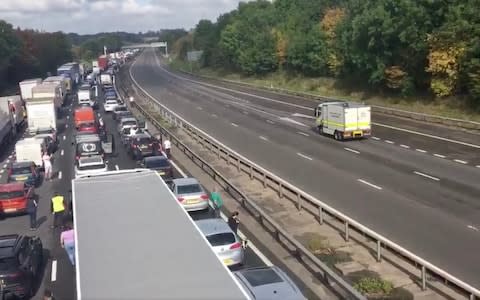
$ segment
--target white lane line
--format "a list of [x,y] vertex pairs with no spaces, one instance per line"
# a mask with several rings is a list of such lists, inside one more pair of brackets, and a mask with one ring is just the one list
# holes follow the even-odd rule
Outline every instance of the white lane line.
[[311,161],[314,159],[301,153],[297,153],[297,155],[303,158],[307,159]]
[[347,151],[357,154],[360,154],[360,152],[356,150],[349,148],[345,147],[344,149]]
[[445,155],[435,154],[434,155],[435,157],[442,158],[446,158],[446,156]]
[[480,168],[480,165],[475,166],[478,168]]
[[248,115],[249,113],[247,111],[243,111],[243,114]]
[[65,127],[68,128],[68,126],[70,125],[66,124]]
[[418,149],[417,147],[416,151],[422,153],[427,153],[427,151],[422,149]]
[[378,190],[382,190],[383,188],[374,184],[371,183],[365,180],[361,179],[357,179],[357,181],[358,181],[369,186],[374,188]]
[[259,138],[265,141],[269,141],[268,140],[267,138],[263,136],[259,136]]
[[275,122],[271,120],[267,119],[266,122],[271,124],[275,124]]
[[377,141],[381,139],[379,138],[374,136],[370,137],[374,140],[378,140]]
[[7,164],[5,164],[4,163],[3,168],[6,168],[7,166]]
[[310,135],[306,133],[299,131],[297,133],[304,136],[309,137]]
[[63,138],[63,140],[66,140],[66,135],[64,135]]
[[115,165],[115,168],[118,172],[120,169],[118,165]]
[[472,225],[469,225],[466,227],[475,231],[479,231],[480,230],[476,227]]
[[4,169],[0,169],[0,174],[3,174],[5,170]]
[[231,125],[235,127],[239,127],[239,125],[234,123],[231,123]]
[[69,117],[71,116],[67,115],[67,119],[71,118]]
[[431,179],[435,181],[440,181],[440,179],[427,174],[416,171],[413,172],[413,173],[420,176],[424,176],[423,177]]
[[468,164],[468,162],[463,160],[455,159],[453,160],[456,162],[462,164]]
[[217,118],[219,117],[215,114],[212,114],[212,117]]
[[10,159],[6,159],[5,163],[6,161],[6,163],[10,163]]
[[10,160],[13,156],[14,155],[9,155],[8,157]]
[[64,150],[62,149],[60,154],[61,154],[62,157],[64,154]]
[[199,110],[203,110],[203,108],[199,106],[196,108]]
[[62,179],[62,171],[59,171],[58,175],[58,179]]
[[57,273],[57,260],[53,260],[52,263],[51,278],[51,282],[55,282],[56,281]]
[[394,144],[394,142],[389,140],[385,140],[386,143],[390,144]]

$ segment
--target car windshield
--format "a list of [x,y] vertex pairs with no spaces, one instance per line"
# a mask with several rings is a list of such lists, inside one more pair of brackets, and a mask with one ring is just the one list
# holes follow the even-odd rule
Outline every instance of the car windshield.
[[5,257],[1,259],[0,260],[0,272],[3,271],[7,271],[13,269],[17,267],[17,262],[15,258],[13,257]]
[[229,245],[235,243],[236,241],[234,234],[229,232],[225,232],[227,233],[222,233],[214,234],[206,236],[206,237],[209,242],[213,247],[218,246]]
[[19,175],[30,174],[32,171],[30,166],[25,166],[21,167],[14,167],[12,170],[12,175]]
[[123,106],[118,106],[120,107],[116,107],[115,110],[116,112],[127,111],[127,107]]
[[198,193],[202,192],[202,190],[199,184],[190,184],[188,185],[181,185],[177,186],[178,194],[185,194]]
[[24,196],[24,192],[22,191],[10,191],[6,192],[0,192],[0,201],[2,200],[6,200],[15,198],[19,198]]
[[243,275],[247,280],[251,286],[255,287],[257,286],[270,284],[279,283],[283,282],[282,278],[273,270],[269,269],[260,269],[258,270],[253,270],[246,272],[243,273]]
[[149,160],[145,162],[145,167],[148,168],[156,168],[165,167],[169,167],[170,165],[167,159],[156,159],[152,160]]
[[138,123],[134,120],[130,120],[126,121],[123,121],[122,124],[124,126],[132,126],[137,124]]

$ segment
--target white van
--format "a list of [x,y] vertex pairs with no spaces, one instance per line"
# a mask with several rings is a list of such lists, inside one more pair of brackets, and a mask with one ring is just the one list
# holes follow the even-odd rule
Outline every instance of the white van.
[[42,167],[43,163],[42,162],[42,154],[43,150],[47,148],[44,139],[30,138],[26,138],[17,142],[15,147],[16,155],[16,162],[27,161],[33,161],[38,167]]

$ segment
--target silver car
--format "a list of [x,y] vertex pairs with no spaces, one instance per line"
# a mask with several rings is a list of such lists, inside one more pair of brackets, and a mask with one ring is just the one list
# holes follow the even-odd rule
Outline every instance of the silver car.
[[306,300],[306,299],[292,280],[279,268],[275,266],[266,267],[248,268],[233,272],[234,275],[243,286],[245,290],[249,293],[252,299],[263,300],[270,300],[277,299],[281,300],[285,299],[292,300]]
[[81,157],[78,161],[77,165],[75,167],[75,178],[78,178],[79,176],[88,175],[94,175],[105,172],[109,169],[106,163],[100,155],[96,155],[96,156],[85,157]]
[[119,103],[116,99],[107,99],[104,104],[104,108],[105,112],[110,112],[114,111],[115,107],[116,107],[120,104]]
[[209,242],[216,254],[225,265],[228,266],[241,265],[244,261],[244,249],[242,246],[242,240],[234,233],[226,222],[219,218],[214,218],[212,219],[207,219],[199,220],[195,222],[198,227]]
[[209,197],[208,195],[198,181],[194,178],[180,178],[172,180],[171,188],[177,199],[183,206],[187,211],[192,211],[203,210],[208,209],[209,205]]

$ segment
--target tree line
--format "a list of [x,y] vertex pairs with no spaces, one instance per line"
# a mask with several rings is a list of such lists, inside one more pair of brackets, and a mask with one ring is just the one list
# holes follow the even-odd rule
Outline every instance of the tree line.
[[278,0],[272,1],[259,0],[240,4],[238,8],[221,16],[214,22],[202,19],[192,32],[175,41],[174,48],[179,58],[184,59],[188,50],[203,50],[202,67],[224,68],[250,75],[261,75],[279,70],[310,76],[328,76],[338,78],[340,82],[352,82],[372,89],[392,92],[404,95],[428,92],[431,96],[438,97],[459,96],[455,99],[467,98],[475,107],[480,107],[480,6],[477,0]]

